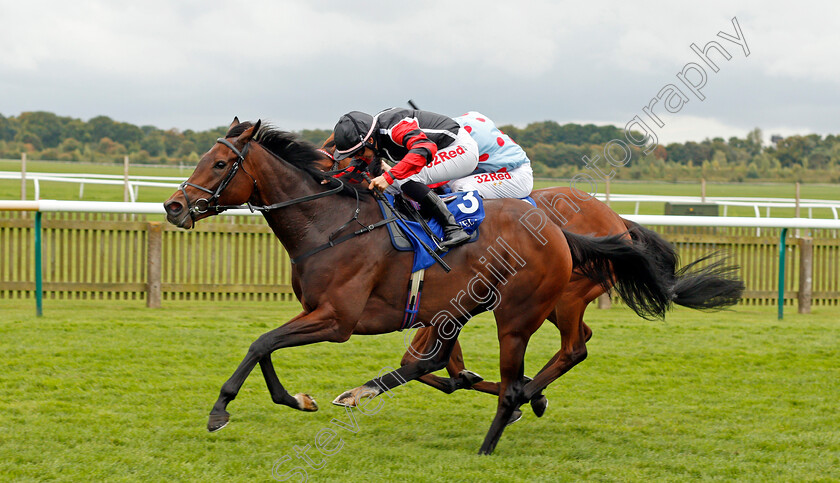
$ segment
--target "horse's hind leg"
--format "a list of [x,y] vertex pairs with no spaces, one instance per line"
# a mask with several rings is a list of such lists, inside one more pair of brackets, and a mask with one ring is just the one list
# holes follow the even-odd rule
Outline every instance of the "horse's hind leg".
[[[431,374],[423,375],[417,380],[448,394],[460,389],[469,389],[497,396],[500,394],[500,382],[482,381],[478,375],[466,369],[460,344],[457,340],[446,368],[450,377],[446,378]],[[568,302],[561,300],[548,318],[561,332],[561,338],[563,333],[572,334],[573,330],[564,328],[569,320],[579,321],[583,342],[588,342],[592,335],[592,330],[582,321],[582,314],[589,302],[582,304],[579,314],[576,310],[580,304],[572,301],[572,311]],[[422,350],[429,341],[432,334],[432,328],[421,328],[416,333],[401,362],[403,366],[418,359],[413,355]],[[539,418],[543,415],[547,406],[547,398],[538,390],[530,400],[533,411]],[[546,365],[543,370],[556,363],[560,355],[561,349]],[[587,300],[600,295],[603,291],[598,287],[595,292],[587,293]]]
[[[602,288],[587,279],[579,278],[574,280],[568,285],[549,318],[561,333],[561,348],[538,373],[540,380],[536,383],[542,385],[541,381],[548,380],[543,387],[536,386],[529,380],[525,387],[531,388],[527,393],[534,413],[539,417],[543,415],[547,406],[547,400],[541,392],[548,384],[586,358],[586,349],[585,344],[592,337],[592,331],[583,321],[584,312],[591,302],[605,292]],[[551,380],[548,374],[557,374]]]
[[[460,344],[457,340],[446,369],[451,378],[446,378],[430,374],[422,376],[417,380],[448,394],[460,389],[469,389],[497,396],[500,394],[500,383],[480,380],[476,382],[469,379],[473,376],[479,376],[466,369]],[[564,332],[572,334],[572,330],[563,328],[569,317],[573,320],[579,320],[581,336],[585,345],[592,337],[592,329],[582,321],[582,314],[568,314],[564,312],[569,309],[560,302],[557,307],[548,318],[561,331],[561,337]],[[430,335],[429,328],[423,328],[417,332],[411,344],[411,349],[407,350],[400,364],[404,365],[417,359],[413,355],[414,351],[422,350]],[[543,415],[547,407],[547,398],[538,390],[530,399],[533,411],[539,418]],[[561,349],[546,365],[543,370],[556,363],[560,357]],[[577,356],[572,359],[579,359],[575,364],[583,360]],[[526,377],[526,382],[533,380]],[[569,371],[570,367],[563,372]]]
[[525,386],[525,397],[531,402],[536,415],[541,416],[545,409],[544,405],[540,408],[540,392],[552,382],[567,372],[576,365],[585,359],[587,355],[586,342],[591,336],[592,332],[582,319],[586,306],[581,300],[561,312],[559,308],[555,312],[557,326],[561,333],[561,348],[536,375],[533,380],[528,382]]
[[[450,394],[456,390],[463,389],[473,389],[483,392],[490,392],[498,396],[498,383],[484,383],[481,376],[465,368],[460,343],[456,340],[446,369],[450,377],[446,378],[431,374],[422,375],[418,380],[445,393]],[[433,328],[420,328],[416,333],[409,347],[406,351],[401,361],[402,366],[417,360],[416,354],[424,349],[433,333]]]
[[581,319],[580,323],[581,325],[581,330],[583,334],[583,336],[584,342],[588,342],[591,338],[593,333],[590,327]]
[[[433,327],[431,334],[427,339],[422,350],[416,353],[414,360],[406,363],[396,370],[371,380],[360,386],[344,392],[334,400],[333,404],[344,406],[356,406],[362,398],[373,398],[402,384],[446,367],[459,333],[467,318],[458,318],[456,332],[445,337],[440,334],[440,327]],[[484,310],[477,308],[471,316]]]

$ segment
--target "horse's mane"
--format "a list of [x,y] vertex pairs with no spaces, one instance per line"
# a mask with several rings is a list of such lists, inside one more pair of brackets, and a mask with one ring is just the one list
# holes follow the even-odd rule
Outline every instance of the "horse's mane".
[[[302,139],[294,133],[281,130],[269,124],[262,123],[257,133],[253,136],[253,140],[278,157],[299,169],[304,171],[317,181],[333,179],[319,169],[314,160],[324,156],[312,144]],[[237,137],[254,125],[250,121],[245,121],[231,127],[225,136],[226,138]],[[366,191],[362,186],[345,183],[344,188],[340,193],[346,195],[355,196],[356,191]]]

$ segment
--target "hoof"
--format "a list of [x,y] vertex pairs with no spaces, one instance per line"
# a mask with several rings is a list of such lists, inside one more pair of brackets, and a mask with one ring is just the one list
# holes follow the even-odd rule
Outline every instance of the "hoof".
[[229,413],[225,411],[221,414],[211,414],[208,421],[207,428],[209,432],[216,432],[220,430],[226,426],[229,422]]
[[356,407],[361,399],[366,398],[375,398],[380,393],[376,389],[365,386],[361,386],[356,388],[346,391],[333,400],[332,403],[335,405],[347,407]]
[[478,453],[480,455],[488,455],[486,456],[492,455],[496,445],[496,443],[490,444],[489,445],[485,443],[486,444],[483,444]]
[[318,405],[312,397],[307,394],[303,393],[299,393],[294,396],[298,404],[298,409],[304,411],[313,412],[318,410]]
[[534,413],[538,417],[542,417],[548,405],[548,401],[544,394],[540,394],[531,400],[530,404]]
[[522,418],[523,414],[521,410],[517,409],[515,409],[510,418],[506,424],[506,426],[509,426],[518,421]]
[[471,389],[473,385],[483,381],[483,377],[474,372],[465,369],[459,373],[459,377],[463,382],[463,389]]
[[331,403],[338,406],[351,407],[355,407],[355,400],[352,395],[352,391],[346,391],[340,395],[335,398]]

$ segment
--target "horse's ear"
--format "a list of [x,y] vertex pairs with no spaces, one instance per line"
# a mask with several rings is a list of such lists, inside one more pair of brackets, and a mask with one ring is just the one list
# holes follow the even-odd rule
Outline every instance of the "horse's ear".
[[236,125],[240,124],[240,122],[238,118],[238,116],[235,116],[232,122],[229,127],[229,130],[236,126]]
[[243,144],[249,142],[258,131],[261,125],[261,120],[258,120],[253,126],[247,129],[239,136],[238,140]]

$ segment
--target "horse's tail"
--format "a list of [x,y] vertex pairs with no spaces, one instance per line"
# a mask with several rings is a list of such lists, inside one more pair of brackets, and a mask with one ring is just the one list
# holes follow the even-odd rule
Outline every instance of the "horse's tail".
[[680,305],[701,310],[713,310],[726,308],[736,304],[741,298],[745,289],[744,281],[738,276],[739,266],[726,264],[727,259],[720,259],[698,269],[697,264],[716,257],[717,253],[712,253],[685,266],[676,272],[676,282],[673,288],[674,294],[674,302]]
[[673,295],[673,302],[679,305],[695,309],[704,310],[722,309],[736,304],[742,296],[745,286],[738,274],[739,269],[738,265],[728,265],[726,259],[719,259],[703,267],[697,268],[701,263],[717,257],[716,253],[705,256],[677,270],[679,258],[672,245],[655,232],[629,220],[623,220],[634,243],[644,245],[648,253],[656,259],[661,271],[666,279],[670,279]]
[[644,246],[646,250],[656,261],[665,277],[671,279],[672,283],[675,282],[675,275],[679,261],[679,257],[676,251],[671,244],[654,231],[636,223],[622,218],[630,236],[634,243]]
[[644,245],[635,243],[627,239],[625,234],[614,235],[605,237],[594,237],[579,235],[563,230],[569,245],[575,270],[608,290],[613,287],[628,306],[640,316],[647,319],[662,318],[670,306],[673,298],[672,285],[668,270],[663,270],[658,259],[650,254]]

